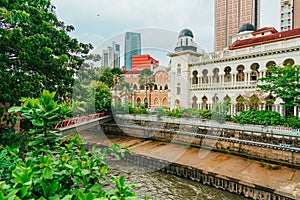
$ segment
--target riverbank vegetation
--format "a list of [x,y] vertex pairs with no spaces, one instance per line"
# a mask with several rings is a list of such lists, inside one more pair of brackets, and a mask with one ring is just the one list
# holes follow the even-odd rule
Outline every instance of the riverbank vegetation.
[[54,100],[55,92],[51,93],[45,90],[42,94],[40,98],[22,98],[22,106],[9,108],[9,112],[19,112],[22,116],[30,122],[30,128],[22,130],[22,133],[16,134],[23,140],[13,140],[10,145],[0,146],[0,200],[17,199],[38,199],[67,200],[76,199],[80,200],[93,199],[139,199],[135,192],[131,191],[134,186],[133,184],[127,185],[124,176],[118,177],[113,177],[111,181],[115,182],[115,189],[103,190],[103,186],[108,180],[107,175],[109,168],[106,159],[107,156],[119,158],[124,157],[125,151],[115,144],[108,148],[101,149],[94,147],[88,150],[78,134],[62,138],[59,138],[60,134],[53,126],[70,114],[73,110],[66,104],[60,104]]

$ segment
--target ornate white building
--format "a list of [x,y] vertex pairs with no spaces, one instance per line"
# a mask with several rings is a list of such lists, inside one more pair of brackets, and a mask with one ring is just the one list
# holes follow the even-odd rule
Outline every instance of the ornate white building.
[[[230,48],[215,52],[207,53],[197,52],[197,45],[193,40],[193,34],[190,30],[185,29],[180,32],[174,53],[169,54],[170,59],[170,64],[168,68],[169,78],[169,104],[171,109],[176,107],[204,109],[212,109],[214,102],[222,102],[229,98],[231,102],[230,114],[234,115],[248,107],[245,102],[246,99],[253,102],[259,102],[259,104],[253,106],[257,109],[263,109],[272,110],[284,114],[284,109],[281,103],[281,99],[275,99],[271,94],[259,92],[257,85],[257,79],[265,76],[268,71],[268,67],[274,64],[281,65],[288,63],[295,64],[300,64],[300,29],[279,32],[275,29],[271,27],[266,27],[255,31],[254,27],[250,24],[246,24],[241,27],[237,36],[233,38],[233,43]],[[296,108],[294,113],[296,116]]]

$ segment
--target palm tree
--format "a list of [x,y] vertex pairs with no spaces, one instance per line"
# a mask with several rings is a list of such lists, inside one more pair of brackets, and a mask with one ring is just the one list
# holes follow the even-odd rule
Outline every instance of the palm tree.
[[[153,73],[154,72],[150,70],[152,69],[143,69],[141,72],[140,76],[139,74],[139,83],[140,87],[144,87],[146,94],[146,98],[148,98],[147,93],[148,88],[150,93],[149,103],[149,107],[151,107],[151,91],[153,86],[155,82],[155,78]],[[145,105],[146,108],[148,108],[148,105]]]
[[133,94],[133,90],[131,86],[128,82],[120,82],[120,97],[125,97],[127,101],[130,100]]

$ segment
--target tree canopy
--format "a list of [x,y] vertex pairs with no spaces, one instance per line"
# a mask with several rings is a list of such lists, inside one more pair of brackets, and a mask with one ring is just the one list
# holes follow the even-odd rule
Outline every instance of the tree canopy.
[[59,21],[54,13],[55,8],[49,0],[29,0],[25,1],[15,0],[5,1],[1,1],[0,14],[0,78],[1,82],[0,87],[0,102],[8,102],[11,104],[18,104],[21,97],[37,97],[44,88],[52,91],[56,91],[58,98],[62,98],[67,92],[71,92],[72,86],[74,82],[74,75],[79,68],[83,61],[85,56],[92,47],[90,44],[83,44],[72,38],[67,33],[75,29],[73,26],[65,25],[64,22]]
[[276,66],[274,65],[269,67],[269,74],[268,72],[265,78],[258,79],[262,82],[257,86],[264,91],[266,91],[270,92],[275,95],[276,98],[281,98],[283,101],[282,105],[283,104],[286,108],[287,106],[287,113],[285,114],[292,114],[293,108],[294,106],[299,105],[300,101],[300,65],[292,65],[288,63],[284,66]]

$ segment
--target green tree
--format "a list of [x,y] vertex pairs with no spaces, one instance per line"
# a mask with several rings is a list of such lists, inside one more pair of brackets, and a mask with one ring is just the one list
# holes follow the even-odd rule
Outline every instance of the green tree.
[[288,63],[284,66],[276,66],[274,65],[269,68],[269,73],[267,73],[266,77],[259,79],[261,82],[261,84],[257,86],[264,91],[270,92],[275,95],[276,98],[281,98],[283,101],[282,105],[284,105],[286,109],[286,117],[293,115],[294,107],[295,106],[299,105],[300,101],[300,65],[292,65]]
[[107,85],[101,82],[98,82],[96,88],[94,95],[95,105],[96,112],[100,112],[104,110],[106,111],[110,111],[111,109],[112,94],[110,89],[109,89]]
[[147,68],[142,70],[140,75],[139,76],[139,83],[140,87],[145,89],[147,99],[149,99],[149,100],[150,101],[145,103],[145,107],[147,108],[149,107],[148,104],[149,103],[150,107],[151,105],[151,97],[148,98],[147,93],[148,88],[150,93],[151,93],[152,87],[153,87],[155,82],[155,78],[152,70]]
[[122,70],[120,68],[116,68],[102,67],[101,70],[102,70],[100,79],[98,80],[104,83],[110,88],[112,88],[117,84],[118,80],[118,79],[122,73]]
[[56,91],[58,99],[62,99],[67,92],[71,93],[74,80],[73,76],[83,62],[85,56],[92,47],[90,44],[79,43],[76,39],[72,39],[67,33],[75,29],[73,26],[65,25],[64,22],[59,21],[53,11],[55,8],[49,0],[33,0],[21,1],[11,0],[9,1],[1,1],[0,14],[0,75],[1,79],[0,90],[0,102],[8,102],[11,104],[19,104],[20,97],[37,97],[43,89],[48,89],[52,91]]

